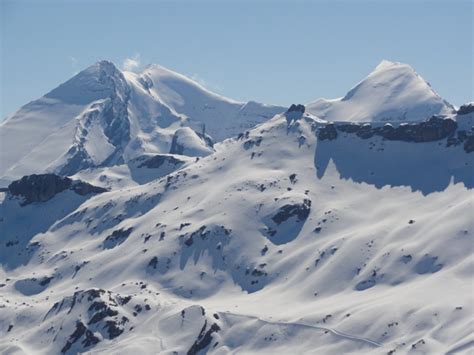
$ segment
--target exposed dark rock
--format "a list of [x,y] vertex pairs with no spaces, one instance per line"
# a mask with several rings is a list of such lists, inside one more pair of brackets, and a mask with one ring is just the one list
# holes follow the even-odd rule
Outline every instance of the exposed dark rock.
[[124,305],[128,303],[131,299],[131,296],[119,297],[121,296],[117,297],[117,300],[120,305]]
[[464,149],[466,153],[469,153],[474,152],[474,135],[469,135],[465,141],[464,144]]
[[305,220],[308,216],[310,211],[311,205],[311,200],[305,198],[302,203],[290,204],[285,205],[279,209],[279,210],[271,219],[278,225],[290,218],[296,216],[299,221]]
[[472,113],[474,112],[474,102],[472,102],[464,104],[458,109],[457,114],[459,115],[463,115],[467,114]]
[[88,329],[86,327],[81,321],[77,321],[76,325],[76,329],[74,331],[70,336],[64,347],[62,348],[61,353],[65,353],[84,335],[86,336],[82,342],[83,347],[88,347],[97,344],[100,340]]
[[148,267],[150,267],[154,269],[156,269],[158,264],[158,259],[156,256],[152,258],[148,264]]
[[342,132],[351,133],[356,133],[360,130],[361,126],[361,125],[354,123],[347,123],[349,124],[344,124],[338,125],[338,130]]
[[88,310],[93,312],[97,311],[101,311],[106,309],[107,307],[106,303],[102,301],[96,301],[91,304]]
[[425,341],[422,339],[419,340],[419,341],[413,344],[412,344],[411,348],[413,349],[417,349],[417,347],[418,347],[425,344]]
[[305,111],[305,106],[301,104],[292,104],[288,109],[286,112],[288,113],[293,112],[297,112],[304,113]]
[[156,169],[160,167],[165,163],[167,163],[170,165],[180,165],[184,164],[184,162],[170,155],[156,155],[143,161],[138,167],[139,168],[145,167],[151,169]]
[[358,283],[355,288],[357,289],[355,290],[362,291],[368,289],[376,285],[376,280],[372,278],[371,279],[365,280]]
[[381,127],[372,127],[372,125],[367,123],[361,124],[352,123],[350,124],[337,124],[329,123],[319,129],[318,134],[318,138],[322,140],[331,140],[337,138],[337,131],[351,134],[355,134],[362,139],[367,139],[375,136],[379,136],[389,140],[412,142],[428,142],[440,140],[449,137],[453,136],[457,128],[457,123],[453,119],[436,116],[434,116],[424,122],[399,124],[396,128],[389,123],[387,123]]
[[39,285],[44,286],[48,285],[53,278],[54,277],[43,277],[39,283]]
[[334,124],[330,123],[322,127],[318,130],[318,138],[323,141],[326,140],[333,140],[337,138],[338,134]]
[[263,137],[259,137],[249,139],[243,143],[243,148],[247,150],[254,147],[255,146],[260,146],[261,143],[263,139]]
[[106,291],[102,289],[88,289],[90,290],[83,291],[79,291],[74,294],[84,293],[87,297],[88,300],[91,301],[96,298],[98,298],[102,295],[106,293]]
[[95,186],[81,181],[73,180],[71,187],[72,190],[76,193],[82,196],[83,196],[94,193],[95,194],[106,192],[108,191],[107,189],[100,187]]
[[184,244],[187,246],[191,246],[193,243],[193,237],[192,235],[190,236],[185,240]]
[[118,327],[115,321],[109,320],[111,321],[107,321],[105,326],[103,327],[107,330],[109,339],[113,339],[117,337],[123,333],[124,331],[124,329],[120,327]]
[[201,350],[205,349],[211,343],[212,339],[212,334],[221,330],[221,328],[215,323],[212,324],[210,328],[206,331],[207,325],[207,321],[206,319],[203,327],[198,337],[186,354],[190,355],[194,355],[198,354]]
[[287,123],[288,127],[292,122],[299,120],[303,115],[305,111],[305,106],[300,104],[297,105],[293,104],[289,107],[289,109],[284,113]]
[[105,249],[109,249],[113,248],[118,245],[122,244],[129,236],[133,229],[132,227],[125,230],[123,229],[116,230],[104,240],[103,244],[103,248]]
[[372,129],[371,125],[369,124],[363,124],[359,127],[361,128],[356,132],[357,136],[363,139],[367,139],[373,137],[374,133],[375,133]]
[[266,273],[263,271],[258,269],[254,269],[251,274],[252,276],[256,277],[260,277],[265,275]]
[[112,317],[118,315],[118,312],[112,309],[104,304],[105,308],[105,309],[94,314],[92,318],[90,319],[88,323],[89,325],[94,324],[101,321],[107,317]]
[[68,351],[71,347],[85,332],[87,328],[86,328],[82,322],[78,321],[76,324],[76,328],[72,334],[70,336],[66,344],[62,349],[61,352],[64,353]]
[[71,179],[67,177],[63,177],[53,174],[44,174],[38,175],[34,174],[32,175],[24,176],[19,180],[12,182],[8,187],[9,193],[14,196],[20,196],[24,198],[23,206],[35,202],[44,202],[49,200],[59,193],[69,189],[82,196],[93,193],[100,193],[108,191],[103,188],[91,185],[81,181]]

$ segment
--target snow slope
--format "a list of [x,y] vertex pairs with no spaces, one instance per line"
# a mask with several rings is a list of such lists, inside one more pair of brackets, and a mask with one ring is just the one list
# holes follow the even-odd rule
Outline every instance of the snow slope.
[[151,66],[140,74],[122,72],[111,62],[101,61],[84,70],[43,97],[24,106],[17,112],[0,124],[0,181],[2,185],[27,174],[43,172],[54,172],[64,175],[70,175],[87,168],[121,164],[144,154],[170,153],[175,132],[184,126],[198,131],[187,137],[199,135],[207,138],[201,141],[193,138],[187,153],[198,152],[199,156],[212,152],[212,140],[228,138],[270,118],[285,108],[254,103],[239,103],[212,93],[186,77],[158,66]]
[[386,121],[395,122],[422,121],[436,114],[448,114],[453,113],[454,107],[439,96],[423,78],[410,66],[406,64],[384,60],[365,79],[360,82],[343,97],[331,100],[321,98],[307,105],[307,111],[323,119],[330,121],[351,121],[355,122]]
[[233,100],[211,92],[189,78],[158,65],[149,65],[142,73],[137,74],[138,80],[144,84],[152,96],[157,98],[175,111],[185,116],[191,120],[194,128],[201,133],[203,129],[213,138],[218,141],[231,137],[264,121],[285,110],[285,107],[279,106],[266,105],[251,101],[246,103]]
[[[2,203],[0,228],[11,231],[1,239],[3,249],[29,244],[27,261],[13,266],[0,259],[0,352],[21,354],[92,353],[127,354],[134,352],[148,354],[177,352],[190,354],[263,353],[281,354],[296,353],[468,353],[473,351],[473,243],[472,196],[474,155],[465,147],[472,139],[473,114],[459,116],[457,132],[451,137],[419,143],[340,133],[333,139],[317,138],[326,124],[309,114],[278,116],[236,137],[215,145],[215,153],[186,164],[162,178],[140,185],[126,185],[82,201],[71,201],[60,217],[36,235],[14,228],[21,224],[21,214],[7,212],[21,208],[18,201],[7,195]],[[67,204],[58,196],[46,202],[28,205],[29,213],[38,215],[45,207],[60,210]]]

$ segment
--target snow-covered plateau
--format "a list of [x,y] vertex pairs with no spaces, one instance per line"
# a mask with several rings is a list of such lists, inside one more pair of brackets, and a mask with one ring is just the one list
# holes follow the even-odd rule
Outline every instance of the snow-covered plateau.
[[274,106],[252,102],[239,102],[214,94],[188,78],[153,64],[140,73],[123,72],[110,62],[103,61],[93,65],[39,99],[28,104],[0,124],[0,354],[312,354],[472,354],[474,350],[474,220],[473,211],[474,163],[474,103],[456,108],[444,100],[408,65],[385,61],[340,100],[321,99],[305,105]]

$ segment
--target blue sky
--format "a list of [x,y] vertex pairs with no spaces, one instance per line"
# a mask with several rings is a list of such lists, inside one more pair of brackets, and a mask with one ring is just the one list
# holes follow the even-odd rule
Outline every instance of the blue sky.
[[456,105],[473,99],[473,6],[471,1],[264,1],[98,1],[42,1],[0,0],[1,6],[1,118],[13,112],[22,105],[41,96],[97,60],[108,59],[122,67],[126,58],[137,59],[138,64],[158,63],[194,78],[212,90],[238,100],[253,100],[276,104],[304,103],[320,97],[333,98],[341,96],[366,75],[384,58],[409,63],[447,100]]

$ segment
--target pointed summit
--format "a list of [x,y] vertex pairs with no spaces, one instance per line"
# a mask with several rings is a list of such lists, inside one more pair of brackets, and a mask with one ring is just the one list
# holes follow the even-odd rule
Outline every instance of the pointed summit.
[[400,66],[411,67],[407,64],[406,64],[399,62],[383,59],[376,67],[373,72],[377,71],[384,70],[395,67]]
[[127,163],[140,156],[148,154],[169,153],[175,137],[183,155],[193,154],[203,156],[213,151],[206,139],[207,135],[196,133],[204,131],[217,141],[234,136],[284,111],[283,107],[235,101],[213,93],[194,80],[158,65],[150,65],[140,73],[119,70],[111,61],[102,60],[86,68],[42,97],[22,107],[0,125],[0,141],[4,147],[15,147],[15,149],[0,149],[0,182],[9,182],[31,173],[52,172],[62,175],[70,175],[87,168]]
[[332,100],[320,99],[307,105],[307,110],[311,113],[324,119],[332,121],[353,121],[357,122],[372,121],[422,121],[435,114],[448,114],[453,112],[453,106],[440,97],[431,87],[410,65],[398,62],[382,60],[370,74],[347,93],[343,98]]
[[76,104],[86,104],[99,99],[103,99],[110,96],[115,89],[125,91],[126,82],[124,77],[120,70],[110,61],[102,60],[86,68],[64,83],[45,95],[46,97],[59,100],[65,103]]

